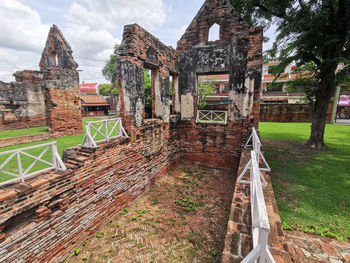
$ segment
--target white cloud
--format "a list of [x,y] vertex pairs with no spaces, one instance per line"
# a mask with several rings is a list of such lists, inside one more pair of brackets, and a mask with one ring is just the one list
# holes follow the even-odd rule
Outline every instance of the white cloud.
[[42,24],[39,14],[37,12],[15,0],[0,0],[0,46],[19,50],[40,52],[43,48],[49,28],[49,25]]
[[73,55],[80,59],[88,59],[96,61],[104,61],[108,60],[113,51],[113,47],[115,43],[120,43],[120,40],[114,38],[112,34],[105,30],[92,30],[87,26],[71,24],[64,30],[64,34],[67,40],[70,44],[74,52]]
[[51,3],[50,16],[40,7],[47,4],[46,0],[35,0],[34,2],[25,0],[0,0],[0,80],[7,81],[15,80],[12,75],[15,71],[27,69],[38,69],[38,65],[50,26],[55,22],[72,47],[74,58],[79,64],[81,80],[105,82],[101,73],[102,68],[112,53],[115,43],[119,43],[122,36],[123,26],[127,24],[136,23],[149,30],[153,30],[156,26],[165,24],[168,14],[171,10],[170,6],[165,5],[163,0],[75,0],[70,6],[53,8],[60,3]]
[[80,3],[75,2],[71,6],[66,17],[70,21],[74,23],[86,25],[93,29],[102,29],[111,30],[126,24],[134,23],[138,23],[145,27],[153,28],[155,26],[164,24],[166,19],[166,6],[162,0],[85,0],[81,0]]

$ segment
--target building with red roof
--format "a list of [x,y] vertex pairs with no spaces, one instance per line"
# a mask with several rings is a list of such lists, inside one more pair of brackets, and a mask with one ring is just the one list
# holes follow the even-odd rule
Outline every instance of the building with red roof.
[[98,85],[100,84],[96,83],[83,83],[81,84],[80,85],[80,91],[81,95],[91,95],[96,94],[97,96],[98,92]]
[[101,116],[108,115],[109,105],[109,103],[102,96],[92,95],[86,96],[82,95],[81,98],[82,112],[82,116],[85,117]]

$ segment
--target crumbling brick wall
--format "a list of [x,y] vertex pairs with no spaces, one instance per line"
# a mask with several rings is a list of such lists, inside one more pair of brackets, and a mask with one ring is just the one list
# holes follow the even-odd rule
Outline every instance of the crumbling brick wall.
[[41,87],[42,73],[38,71],[33,71],[25,70],[27,71],[16,72],[14,75],[17,81],[9,83],[0,82],[0,130],[24,128],[44,126],[46,125],[45,104],[44,94]]
[[42,86],[45,92],[46,108],[46,115],[50,133],[52,137],[59,137],[83,133],[82,123],[79,79],[79,75],[76,69],[78,65],[74,60],[71,48],[61,32],[55,24],[50,29],[45,48],[44,48],[40,62],[40,68],[43,73],[43,79]]
[[46,105],[46,115],[50,133],[52,137],[59,137],[83,133],[82,123],[79,78],[78,71],[67,69],[49,69],[44,72],[43,87],[45,93]]
[[178,55],[176,51],[160,42],[160,41],[137,24],[125,26],[122,43],[119,48],[118,71],[118,77],[120,102],[120,114],[123,118],[126,128],[131,131],[134,128],[141,127],[144,122],[145,96],[144,89],[144,77],[143,68],[152,69],[153,86],[152,89],[152,113],[154,118],[161,118],[165,123],[169,122],[170,114],[169,74],[178,72],[177,68],[178,60]]
[[[178,43],[177,50],[180,54],[179,73],[179,93],[181,109],[181,118],[183,122],[182,145],[186,158],[196,158],[205,160],[209,163],[227,163],[233,159],[238,166],[240,152],[240,146],[247,137],[249,129],[253,124],[257,129],[259,118],[259,104],[261,80],[262,58],[262,28],[251,28],[240,18],[225,0],[207,0],[204,4]],[[228,122],[227,126],[208,124],[196,124],[195,119],[197,112],[198,75],[209,75],[228,72],[230,90],[228,108]],[[209,30],[214,23],[220,24],[220,38],[216,41],[208,41]]]
[[79,75],[76,69],[79,65],[74,61],[71,48],[61,32],[54,24],[49,32],[45,48],[44,48],[40,62],[40,71],[33,71],[27,70],[15,73],[16,82],[8,83],[0,82],[0,130],[24,128],[42,126],[48,124],[51,137],[56,137],[65,136],[82,133],[81,102],[80,98]]
[[[69,168],[68,172],[44,174],[23,184],[10,186],[0,192],[0,262],[11,261],[37,262],[59,261],[68,251],[95,231],[128,203],[146,190],[158,177],[163,175],[173,163],[183,158],[195,162],[203,162],[207,165],[237,168],[240,157],[242,143],[250,135],[249,130],[254,124],[257,128],[259,113],[259,101],[262,60],[261,54],[262,44],[262,29],[251,29],[235,15],[230,6],[223,0],[207,0],[179,43],[177,51],[164,45],[156,38],[136,24],[125,26],[118,64],[118,77],[121,112],[123,123],[130,137],[126,140],[122,140],[101,144],[96,150],[78,149],[67,150],[65,154],[65,162]],[[195,123],[197,90],[197,74],[209,73],[227,71],[230,75],[229,116],[227,125]],[[74,82],[74,76],[69,74],[75,69],[58,68],[44,71],[45,91],[52,95],[52,119],[59,117],[59,109],[65,110],[64,102],[53,99],[58,95],[73,94],[75,90],[68,88],[55,89],[54,85],[58,80],[57,73],[67,69],[68,78]],[[153,70],[153,83],[152,91],[153,101],[152,112],[154,119],[144,120],[144,100],[143,71],[145,67]],[[207,32],[214,21],[222,26],[221,39],[212,43],[207,42]],[[178,75],[178,86],[173,89],[174,107],[176,115],[170,115],[169,75]]]
[[120,139],[108,143],[100,144],[97,149],[85,149],[75,148],[69,149],[64,153],[65,161],[68,171],[64,173],[56,172],[46,173],[26,181],[22,184],[16,184],[0,189],[0,262],[62,262],[72,249],[87,238],[128,204],[143,193],[161,176],[167,173],[168,169],[181,159],[181,150],[178,144],[178,129],[174,118],[168,125],[159,120],[151,120],[139,130],[135,139]]

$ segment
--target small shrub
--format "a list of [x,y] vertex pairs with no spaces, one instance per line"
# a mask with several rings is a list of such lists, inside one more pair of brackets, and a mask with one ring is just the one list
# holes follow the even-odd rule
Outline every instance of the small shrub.
[[102,232],[98,232],[96,235],[97,238],[102,238],[104,235],[104,233]]
[[88,256],[86,255],[85,255],[81,258],[83,261],[87,261],[88,260]]
[[122,215],[126,215],[128,212],[128,208],[126,207],[120,211],[121,216]]
[[75,248],[73,252],[74,257],[75,256],[78,256],[80,252],[80,248]]
[[190,196],[185,197],[187,198],[178,199],[175,203],[183,208],[186,212],[187,213],[191,211],[196,211],[197,209],[198,203],[192,200],[191,200]]

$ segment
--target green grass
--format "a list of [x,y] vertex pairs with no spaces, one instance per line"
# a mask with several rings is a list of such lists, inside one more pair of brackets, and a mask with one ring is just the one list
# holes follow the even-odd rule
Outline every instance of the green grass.
[[[70,147],[76,146],[81,144],[85,135],[85,132],[77,135],[63,137],[55,139],[51,139],[27,144],[15,145],[17,146],[4,147],[0,149],[0,152],[8,151],[10,150],[27,147],[35,145],[38,145],[54,141],[58,142],[57,143],[57,148],[60,155],[62,156],[63,150]],[[34,159],[24,155],[21,155],[21,159],[23,164],[23,170],[26,170],[34,160]],[[15,172],[17,171],[17,166],[15,157],[6,166],[6,171]],[[39,162],[28,172],[33,172],[50,167],[43,163]],[[44,150],[44,146],[39,148],[24,151],[35,156],[37,156]],[[14,178],[15,177],[0,172],[0,182],[3,182]],[[43,155],[42,159],[47,161],[51,161],[51,149],[45,154]],[[100,118],[92,118],[83,118],[83,123],[93,121],[100,120]],[[0,155],[0,164],[6,160],[10,155],[6,154],[7,155]],[[95,139],[97,140],[101,140],[102,136],[98,134]],[[83,126],[85,131],[85,125],[84,126]],[[111,130],[111,128],[108,129]]]
[[321,152],[306,148],[302,143],[309,139],[311,123],[260,123],[259,133],[263,139],[265,155],[272,169],[273,185],[280,214],[284,228],[293,229],[320,234],[320,235],[334,237],[340,240],[350,240],[350,126],[326,125],[325,140],[328,150]]
[[10,138],[23,136],[30,135],[42,134],[47,132],[47,126],[44,126],[42,127],[28,128],[24,129],[12,130],[0,131],[0,139],[5,138]]

